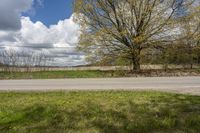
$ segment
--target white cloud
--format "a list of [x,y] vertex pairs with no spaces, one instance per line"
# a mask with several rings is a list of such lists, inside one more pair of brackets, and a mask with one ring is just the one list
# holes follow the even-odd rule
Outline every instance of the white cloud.
[[79,26],[73,22],[73,14],[70,19],[64,19],[66,20],[59,21],[57,25],[54,25],[50,26],[50,33],[52,36],[53,40],[55,40],[59,43],[58,45],[59,47],[59,44],[63,44],[66,43],[70,44],[77,43],[79,34]]
[[22,23],[21,30],[15,32],[1,31],[0,34],[0,46],[3,47],[7,46],[6,47],[10,46],[11,47],[15,47],[28,50],[37,52],[40,51],[45,51],[45,53],[49,54],[47,55],[55,58],[55,59],[52,65],[70,65],[68,66],[76,65],[80,65],[85,63],[83,54],[80,53],[75,51],[76,44],[77,44],[80,32],[79,27],[73,20],[73,14],[69,19],[61,20],[55,25],[52,25],[48,27],[43,24],[43,23],[39,21],[35,23],[31,21],[29,17],[21,17],[21,25]]
[[22,24],[22,28],[20,32],[21,37],[23,42],[26,43],[43,43],[48,44],[50,43],[57,47],[65,47],[72,46],[76,43],[77,43],[79,35],[79,26],[73,22],[73,15],[68,19],[67,19],[60,21],[55,25],[51,25],[49,28],[44,25],[43,23],[38,21],[39,22],[34,23],[31,21],[29,17],[23,17],[21,18]]
[[33,23],[30,19],[29,17],[23,17],[21,18],[22,26],[22,27],[20,31],[21,40],[19,40],[24,42],[22,43],[47,43],[44,41],[48,40],[47,36],[49,32],[48,29],[43,23],[39,22]]
[[73,22],[73,14],[69,19],[61,20],[56,24],[48,27],[43,24],[43,23],[39,21],[35,23],[31,21],[29,17],[24,17],[20,15],[24,12],[34,11],[33,6],[34,2],[40,6],[43,6],[43,0],[0,0],[0,50],[6,50],[10,48],[15,49],[19,51],[23,49],[28,50],[32,52],[44,52],[48,54],[48,56],[54,57],[56,59],[53,63],[53,65],[79,65],[85,63],[83,54],[79,53],[75,51],[76,43],[78,42],[79,32],[79,26]]

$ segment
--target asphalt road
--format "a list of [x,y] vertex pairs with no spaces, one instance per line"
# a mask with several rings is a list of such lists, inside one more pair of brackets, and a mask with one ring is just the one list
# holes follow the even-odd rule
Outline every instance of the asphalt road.
[[113,78],[91,79],[63,79],[41,80],[0,80],[0,91],[48,91],[67,90],[154,90],[165,91],[181,93],[187,93],[195,95],[200,95],[200,77],[155,77],[151,78],[147,77],[148,78]]

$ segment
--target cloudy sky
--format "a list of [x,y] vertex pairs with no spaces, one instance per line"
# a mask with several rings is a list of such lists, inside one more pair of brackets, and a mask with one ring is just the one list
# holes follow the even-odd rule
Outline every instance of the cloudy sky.
[[75,51],[75,47],[77,43],[79,34],[79,26],[73,22],[72,5],[73,0],[0,0],[0,50],[6,50],[11,48],[17,50],[27,50],[35,52],[45,52],[49,56],[56,58],[52,65],[71,66],[84,64],[84,55]]

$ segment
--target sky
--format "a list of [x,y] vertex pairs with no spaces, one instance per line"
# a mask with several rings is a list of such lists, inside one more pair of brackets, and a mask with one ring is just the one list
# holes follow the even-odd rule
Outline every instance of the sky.
[[0,51],[12,49],[19,51],[25,50],[36,53],[42,52],[49,56],[54,58],[54,62],[51,63],[51,65],[58,66],[72,66],[85,64],[84,58],[85,58],[83,54],[76,51],[75,48],[77,44],[80,33],[80,26],[73,21],[73,0],[0,0]]
[[53,24],[58,24],[56,23],[60,20],[63,20],[70,17],[72,15],[73,9],[73,0],[35,0],[37,1],[33,3],[33,8],[32,10],[28,10],[30,11],[22,14],[25,16],[29,16],[33,22],[41,21],[42,22],[47,26],[49,26]]

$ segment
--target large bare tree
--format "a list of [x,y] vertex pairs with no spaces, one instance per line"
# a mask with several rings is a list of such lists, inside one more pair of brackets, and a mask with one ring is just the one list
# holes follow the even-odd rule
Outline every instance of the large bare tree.
[[170,36],[171,31],[176,31],[176,27],[171,23],[173,23],[177,13],[181,7],[185,7],[192,3],[193,0],[75,0],[74,5],[75,5],[76,19],[82,27],[82,32],[79,43],[78,47],[86,53],[90,57],[95,57],[96,61],[100,60],[103,56],[110,56],[114,58],[119,57],[119,56],[132,62],[134,70],[140,70],[140,65],[141,55],[143,52],[143,50],[151,47],[155,47],[159,44],[165,43],[172,39]]

